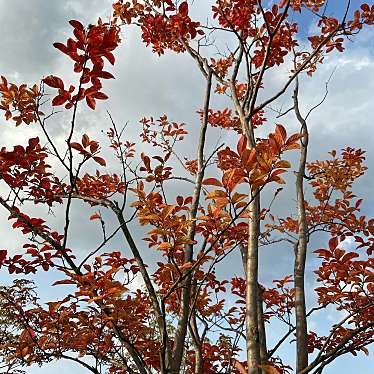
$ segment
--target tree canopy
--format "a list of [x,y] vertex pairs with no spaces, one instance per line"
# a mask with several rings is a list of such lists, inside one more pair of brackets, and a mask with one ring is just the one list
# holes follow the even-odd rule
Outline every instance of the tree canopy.
[[[312,113],[323,109],[330,82],[321,82],[327,93],[306,112],[301,109],[303,83],[316,77],[316,71],[330,55],[342,53],[364,28],[374,25],[374,6],[362,2],[354,9],[349,0],[339,3],[338,12],[331,12],[326,0],[218,0],[209,2],[209,12],[200,1],[154,0],[114,1],[109,19],[102,17],[88,25],[70,19],[71,36],[52,45],[70,61],[72,76],[63,79],[52,72],[34,84],[19,83],[1,75],[0,109],[8,126],[35,127],[39,135],[16,140],[15,145],[0,147],[0,204],[22,241],[21,247],[0,249],[0,270],[12,284],[0,286],[0,366],[3,373],[20,373],[32,364],[45,365],[54,360],[71,360],[80,365],[79,372],[106,373],[214,374],[319,373],[340,356],[369,354],[368,347],[374,340],[374,219],[360,213],[365,197],[355,196],[355,183],[366,171],[364,150],[343,144],[341,151],[331,150],[324,160],[309,160],[308,152],[319,144],[313,144]],[[115,78],[111,70],[129,28],[137,28],[141,41],[161,59],[169,53],[189,55],[192,68],[201,74],[201,86],[194,89],[201,99],[192,124],[166,114],[159,116],[139,115],[139,123],[121,126],[110,111],[100,131],[80,131],[85,108],[94,111],[109,99],[106,89],[107,80]],[[263,247],[270,247],[276,257],[278,246],[290,248],[288,259],[294,271],[267,284],[260,281],[263,268],[259,260]],[[64,296],[45,301],[33,281],[42,272],[52,273],[51,295],[56,288]],[[327,310],[337,311],[327,334],[308,325],[309,317]],[[84,244],[87,234],[83,228],[91,220],[100,239],[93,247],[82,249],[75,239]],[[59,135],[52,129],[57,118],[69,118]],[[291,343],[294,347],[294,358],[280,354],[281,346]],[[279,200],[290,207],[290,215],[276,209]],[[310,290],[306,285],[306,277],[314,277],[317,286]],[[278,337],[275,345],[269,346],[269,332]],[[279,82],[275,90],[271,80],[276,76]],[[114,238],[122,244],[113,249]]]

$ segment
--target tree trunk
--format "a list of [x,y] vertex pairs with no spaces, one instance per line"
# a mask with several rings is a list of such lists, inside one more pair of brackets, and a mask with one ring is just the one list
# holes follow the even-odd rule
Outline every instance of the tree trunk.
[[296,116],[301,125],[301,144],[299,166],[296,181],[297,207],[299,236],[297,244],[295,248],[294,277],[295,291],[296,334],[297,360],[297,373],[304,369],[308,364],[307,337],[307,322],[305,296],[305,267],[308,238],[308,230],[306,218],[304,192],[303,185],[307,155],[308,139],[308,132],[306,122],[300,113],[298,101],[298,79],[296,79],[296,84],[294,92],[294,108]]
[[[210,71],[207,77],[207,81],[204,104],[204,113],[201,127],[198,146],[198,169],[196,177],[195,185],[189,218],[193,221],[188,231],[187,237],[193,241],[195,237],[196,217],[200,200],[200,196],[205,169],[204,162],[204,148],[206,140],[206,135],[208,124],[209,105],[210,101],[212,80],[212,72]],[[190,302],[192,275],[189,270],[185,270],[183,274],[187,276],[181,284],[182,288],[181,303],[178,323],[174,339],[174,344],[172,354],[172,359],[170,365],[170,374],[179,374],[183,358],[184,349],[188,323],[190,312]],[[193,244],[186,244],[185,247],[184,262],[187,263],[192,262],[193,258]]]
[[246,328],[247,350],[248,374],[256,374],[260,373],[260,349],[259,338],[258,315],[258,246],[259,224],[259,196],[255,195],[252,202],[249,207],[250,211],[251,211],[249,221],[247,254],[246,273]]
[[[268,360],[268,356],[266,338],[266,333],[264,320],[263,315],[263,311],[262,290],[259,283],[258,285],[258,291],[257,309],[258,326],[259,332],[260,354],[260,360],[262,367],[266,364]],[[263,368],[262,370],[262,374],[267,374],[265,370]]]
[[[264,320],[263,315],[263,309],[262,292],[260,284],[258,284],[257,312],[258,328],[259,335],[260,353],[260,359],[261,365],[265,365],[268,360],[268,355],[266,337],[266,332]],[[241,245],[240,250],[245,274],[246,274],[247,258],[247,248]],[[266,370],[262,369],[262,374],[267,374]]]

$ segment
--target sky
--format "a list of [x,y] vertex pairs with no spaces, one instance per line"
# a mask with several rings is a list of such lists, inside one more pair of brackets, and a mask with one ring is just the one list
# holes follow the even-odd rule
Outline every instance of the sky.
[[[118,124],[129,123],[126,135],[130,140],[136,136],[138,120],[144,116],[157,116],[167,113],[172,120],[185,123],[192,128],[199,121],[196,112],[201,106],[203,95],[202,79],[198,70],[188,56],[168,53],[160,58],[153,54],[139,40],[139,34],[134,28],[122,34],[122,44],[116,54],[117,61],[113,73],[117,79],[105,83],[103,91],[109,93],[110,99],[100,104],[95,112],[82,108],[79,112],[78,133],[96,134],[110,126],[106,111],[110,112]],[[331,149],[340,149],[349,146],[366,149],[368,171],[355,188],[355,193],[364,197],[363,214],[374,216],[374,200],[372,192],[374,188],[374,150],[372,146],[374,109],[374,57],[373,30],[363,32],[350,43],[345,53],[331,56],[319,69],[313,79],[302,80],[300,103],[304,113],[324,95],[325,83],[334,71],[329,87],[329,94],[323,106],[313,113],[309,122],[311,133],[311,148],[309,159],[323,159]],[[72,30],[67,20],[77,19],[84,23],[94,22],[101,15],[104,19],[110,15],[110,0],[72,0],[68,1],[52,0],[0,0],[0,74],[17,83],[24,82],[31,84],[39,81],[41,77],[53,74],[72,80],[70,60],[51,46],[53,42],[66,40]],[[100,239],[95,223],[83,221],[81,217],[88,216],[93,212],[76,203],[73,212],[73,228],[70,245],[86,254]],[[265,248],[261,254],[261,281],[266,282],[291,272],[290,247]],[[325,370],[327,374],[369,373],[374,364],[374,359],[359,354],[359,359],[345,356]],[[10,146],[37,133],[36,128],[21,126],[17,128],[0,118],[0,144]],[[12,232],[4,214],[0,210],[0,247],[16,251],[19,237],[17,232]],[[69,363],[58,362],[41,368],[33,367],[26,370],[28,374],[60,372],[75,374],[81,373],[80,368]],[[62,145],[69,117],[61,113],[49,124],[51,133]],[[54,298],[60,291],[46,287],[54,281],[54,274],[41,273],[37,279],[42,299]],[[323,330],[336,319],[333,311],[327,311],[311,320],[310,324]],[[230,259],[232,266],[220,270],[222,276],[228,275],[228,269],[241,275],[241,266],[237,255]],[[286,194],[276,202],[276,208],[285,213],[289,213],[291,209]],[[268,78],[269,89],[277,89],[285,75],[279,74]],[[292,116],[286,116],[283,120],[290,133],[298,128]],[[192,156],[194,141],[182,145],[180,152]],[[61,228],[63,221],[58,211],[51,219],[52,225]],[[334,0],[330,6],[337,15],[341,11],[341,1]],[[196,14],[201,14],[207,3],[197,1]],[[1,270],[0,281],[6,283],[11,279]],[[285,356],[294,354],[291,346],[282,349]],[[228,143],[233,142],[226,133],[221,133],[222,139]],[[210,136],[207,148],[214,146],[216,137]],[[274,341],[278,331],[270,332],[269,340]],[[287,108],[287,101],[282,99],[276,104]],[[309,255],[310,266],[316,263],[314,257]],[[303,20],[306,35],[310,26]],[[315,281],[310,277],[308,286],[312,287]],[[147,254],[150,264],[154,258],[152,254]],[[113,241],[112,246],[121,246],[121,242]],[[32,210],[39,213],[38,207]]]

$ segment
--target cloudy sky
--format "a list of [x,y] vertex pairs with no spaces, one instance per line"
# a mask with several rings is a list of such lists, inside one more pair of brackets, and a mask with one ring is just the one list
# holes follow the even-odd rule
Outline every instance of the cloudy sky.
[[[154,55],[139,42],[139,35],[134,29],[122,34],[123,42],[116,55],[117,61],[114,71],[116,79],[110,82],[105,82],[104,91],[110,94],[110,100],[100,104],[95,113],[85,109],[80,110],[77,131],[81,134],[85,132],[92,136],[110,126],[106,113],[108,109],[119,124],[129,123],[127,136],[130,140],[135,136],[137,121],[143,116],[157,116],[167,113],[170,118],[179,122],[186,122],[191,128],[199,122],[196,112],[201,106],[204,89],[199,71],[188,56],[168,54],[160,58]],[[303,80],[300,99],[304,113],[324,96],[325,83],[335,69],[329,88],[330,94],[322,107],[313,113],[309,122],[311,130],[311,143],[310,159],[324,158],[329,150],[349,146],[366,149],[368,170],[355,189],[355,193],[365,198],[364,214],[374,215],[374,200],[372,192],[374,188],[374,150],[372,145],[374,109],[374,58],[373,31],[364,31],[348,45],[347,53],[332,56],[322,65],[312,80]],[[71,80],[71,62],[51,46],[53,42],[66,40],[72,30],[67,20],[78,19],[85,23],[95,22],[98,16],[107,17],[110,13],[110,0],[73,0],[69,1],[53,0],[0,0],[0,74],[15,82],[36,83],[44,76],[54,74]],[[264,249],[261,257],[262,271],[262,281],[267,282],[290,272],[292,265],[289,255],[290,248],[272,248]],[[73,214],[73,222],[80,222],[73,227],[70,246],[87,253],[100,238],[93,223],[84,224],[86,235],[82,235],[82,215],[89,216],[90,212],[76,204]],[[327,374],[367,373],[374,360],[361,355],[358,359],[343,357],[327,370]],[[22,126],[17,128],[1,119],[1,146],[14,144],[37,133],[35,129]],[[18,233],[10,231],[5,215],[0,211],[0,247],[17,251]],[[42,368],[32,367],[26,371],[31,374],[53,372],[56,368],[61,373],[79,374],[80,368],[64,363],[56,363]],[[62,145],[68,118],[63,113],[49,124],[51,133]],[[46,286],[52,282],[53,274],[42,274],[37,278],[42,298],[51,298],[51,289]],[[330,312],[312,319],[310,327],[317,326],[325,333],[324,328],[334,320],[334,313]],[[290,205],[286,195],[277,202],[277,207],[280,211],[289,213]],[[283,76],[271,76],[268,89],[274,89],[281,84]],[[282,119],[288,129],[297,129],[292,115]],[[188,155],[192,154],[194,141],[184,144],[182,151]],[[233,266],[238,275],[242,272],[237,258],[231,258]],[[56,227],[62,224],[62,217],[58,215],[50,219]],[[339,13],[341,2],[336,0],[332,2],[334,13]],[[9,277],[0,272],[0,281],[9,283]],[[285,356],[293,354],[291,348],[286,347],[283,351]],[[223,140],[230,143],[231,139],[223,132]],[[306,35],[310,25],[303,24]],[[270,341],[274,340],[276,333],[270,333]],[[276,104],[287,106],[287,100]],[[114,242],[113,246],[119,246],[121,242]],[[316,262],[311,255],[310,263]],[[309,286],[314,284],[310,277]],[[202,6],[194,12],[201,12]]]

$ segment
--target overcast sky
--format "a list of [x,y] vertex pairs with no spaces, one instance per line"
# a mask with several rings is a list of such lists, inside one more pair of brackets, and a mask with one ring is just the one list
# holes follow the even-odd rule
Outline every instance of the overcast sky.
[[[203,87],[199,71],[188,56],[169,54],[159,58],[139,42],[138,33],[134,30],[122,34],[123,42],[116,54],[117,62],[114,70],[115,80],[104,83],[103,91],[109,93],[110,100],[100,103],[95,113],[85,109],[80,110],[77,130],[80,134],[86,132],[94,138],[96,133],[111,126],[105,113],[108,109],[119,124],[130,123],[127,135],[130,139],[134,136],[137,122],[141,117],[152,115],[156,117],[165,113],[173,120],[187,123],[191,128],[199,122],[195,112],[202,106]],[[324,158],[329,150],[349,146],[366,149],[368,170],[355,189],[355,193],[365,198],[364,213],[373,216],[374,164],[373,134],[374,90],[374,59],[373,32],[364,31],[348,45],[348,49],[344,54],[331,56],[319,69],[313,79],[303,80],[300,100],[304,113],[324,95],[324,84],[335,69],[334,74],[329,86],[329,95],[324,105],[311,116],[309,123],[311,131],[311,144],[310,159]],[[73,0],[69,1],[53,0],[0,0],[0,75],[5,75],[10,81],[31,83],[39,82],[41,77],[53,74],[72,80],[70,60],[53,48],[52,43],[56,41],[65,41],[72,31],[67,20],[78,19],[85,23],[95,22],[98,16],[107,17],[110,13],[110,0]],[[261,257],[263,267],[261,276],[264,283],[291,272],[290,248],[265,248]],[[359,359],[346,356],[326,370],[326,374],[368,373],[374,361],[361,355]],[[82,236],[82,226],[74,225],[70,246],[87,252],[99,238],[95,224],[87,222]],[[16,144],[27,136],[34,136],[37,132],[31,127],[20,126],[17,130],[11,123],[1,119],[0,146]],[[0,247],[17,251],[18,233],[10,231],[5,214],[0,211]],[[39,368],[29,368],[28,373],[52,373],[57,367],[60,373],[79,374],[82,370],[70,364],[58,363]],[[61,115],[50,123],[50,132],[63,144],[63,131],[66,127],[68,117]],[[49,288],[43,286],[51,283],[53,275],[44,273],[37,276],[42,297],[47,299],[52,296]],[[333,312],[311,319],[311,327],[317,326],[323,329],[334,320]],[[81,222],[84,215],[89,216],[89,210],[77,204],[73,213],[73,222]],[[290,205],[286,195],[276,203],[280,211],[290,212]],[[297,128],[291,115],[282,119],[290,133]],[[282,76],[273,76],[268,86],[273,89],[281,83]],[[181,150],[190,155],[195,141],[188,141]],[[240,276],[241,269],[237,258],[231,258],[233,266]],[[57,215],[52,221],[56,227],[62,224],[62,218]],[[0,272],[0,280],[9,282],[9,277]],[[286,356],[294,354],[290,347],[283,350]],[[223,139],[230,143],[230,139],[223,133]],[[277,335],[270,332],[270,342]],[[338,1],[334,12],[340,11]],[[121,243],[115,241],[113,249]],[[277,105],[287,104],[286,100]],[[316,261],[310,258],[311,264]],[[311,278],[309,286],[313,285]]]

